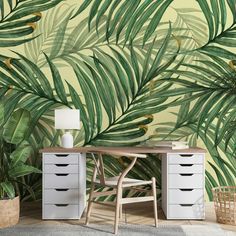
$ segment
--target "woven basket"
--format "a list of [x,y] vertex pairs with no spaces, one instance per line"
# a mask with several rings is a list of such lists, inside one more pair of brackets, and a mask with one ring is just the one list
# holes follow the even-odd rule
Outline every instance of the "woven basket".
[[17,197],[11,200],[0,200],[0,228],[4,228],[12,226],[18,223],[19,219],[19,211],[20,213],[19,207],[20,203],[19,202],[19,197]]
[[217,187],[212,189],[214,202],[216,215],[217,222],[225,224],[236,225],[236,186],[227,186],[229,187],[223,186],[225,187]]

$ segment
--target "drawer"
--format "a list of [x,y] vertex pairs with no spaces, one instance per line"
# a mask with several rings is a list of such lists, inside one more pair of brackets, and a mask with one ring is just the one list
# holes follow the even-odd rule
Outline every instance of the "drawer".
[[202,189],[169,189],[168,192],[168,200],[169,204],[203,204],[204,200],[204,190]]
[[44,173],[78,173],[78,165],[74,164],[45,164],[44,167]]
[[54,204],[44,204],[43,207],[43,219],[78,219],[79,217],[79,206],[77,205],[70,205],[64,204],[66,205],[60,204],[62,205],[58,204],[56,205]]
[[78,164],[78,161],[80,154],[73,154],[63,153],[59,153],[57,154],[44,154],[43,157],[44,164]]
[[65,189],[59,188],[57,189],[45,189],[43,195],[44,193],[44,204],[78,204],[79,202],[79,189],[69,189],[63,188]]
[[179,205],[168,205],[168,219],[204,219],[204,205],[199,204],[201,205],[193,204],[194,205],[182,204],[183,205],[177,204]]
[[78,188],[79,182],[79,175],[77,174],[44,174],[44,188]]
[[183,164],[173,165],[174,164],[170,165],[169,164],[168,169],[169,173],[181,173],[179,174],[184,173],[203,173],[203,167],[204,169],[203,165],[197,164]]
[[204,154],[195,154],[188,153],[184,154],[168,154],[168,163],[171,164],[203,164],[204,162]]
[[190,188],[204,188],[204,175],[202,174],[169,174],[168,178],[169,178],[168,182],[169,188]]

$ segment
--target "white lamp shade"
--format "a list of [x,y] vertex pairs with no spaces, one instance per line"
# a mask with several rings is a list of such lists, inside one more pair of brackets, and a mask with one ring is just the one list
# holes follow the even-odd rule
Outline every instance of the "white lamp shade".
[[73,129],[80,129],[80,111],[77,109],[57,109],[59,110],[55,110],[55,129],[66,129],[68,130]]

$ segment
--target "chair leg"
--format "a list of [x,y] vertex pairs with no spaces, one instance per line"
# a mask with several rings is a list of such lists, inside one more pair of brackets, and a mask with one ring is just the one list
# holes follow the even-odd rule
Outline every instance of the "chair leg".
[[120,210],[119,215],[120,221],[122,218],[122,214],[123,208],[122,210],[123,206],[121,203],[119,209]]
[[156,181],[155,177],[152,177],[152,186],[154,201],[153,199],[154,211],[155,227],[158,227],[158,219],[157,206],[156,191]]
[[122,196],[122,187],[118,187],[117,191],[116,202],[116,206],[115,217],[114,230],[114,234],[117,234],[118,232],[119,215],[120,211],[120,205],[122,204],[120,204]]
[[94,183],[93,185],[92,183],[89,197],[87,211],[86,217],[86,221],[85,224],[87,225],[89,224],[89,220],[92,208],[93,201],[92,203],[94,188]]

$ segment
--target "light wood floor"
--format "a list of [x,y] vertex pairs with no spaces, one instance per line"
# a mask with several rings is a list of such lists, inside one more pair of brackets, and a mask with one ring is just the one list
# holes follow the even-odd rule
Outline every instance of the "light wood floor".
[[[42,220],[41,215],[42,214],[41,203],[39,202],[32,203],[22,203],[21,215],[19,225],[26,225],[43,224],[47,225],[58,224],[69,224],[73,225],[78,224],[84,224],[85,220],[84,216],[79,220]],[[140,203],[138,204],[131,204],[124,207],[121,223],[138,224],[154,225],[153,212],[153,205],[150,203]],[[214,208],[212,203],[206,203],[206,218],[204,221],[192,220],[166,220],[161,208],[158,209],[159,225],[170,225],[203,224],[214,224],[218,225],[223,229],[236,232],[236,226],[225,225],[216,223]],[[90,223],[93,224],[113,224],[114,216],[114,208],[110,207],[102,206],[94,203],[94,208],[92,209],[92,213]]]

